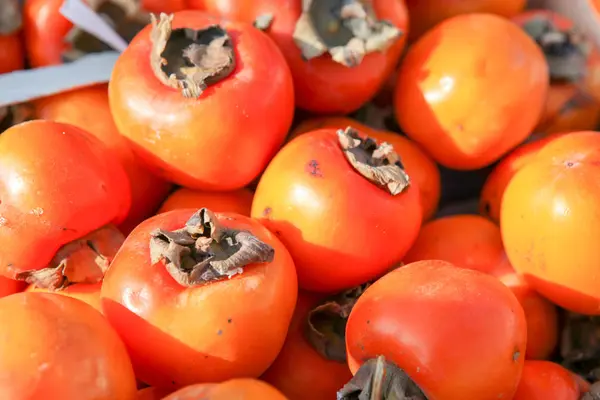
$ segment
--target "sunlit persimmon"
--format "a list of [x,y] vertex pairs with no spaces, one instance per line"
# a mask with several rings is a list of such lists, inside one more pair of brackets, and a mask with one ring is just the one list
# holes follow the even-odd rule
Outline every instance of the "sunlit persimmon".
[[286,400],[286,397],[269,384],[259,380],[246,378],[240,378],[218,383],[196,384],[181,389],[163,398],[163,400],[230,400],[234,399],[247,400]]
[[200,208],[205,207],[218,212],[231,212],[247,216],[250,216],[253,197],[253,193],[249,190],[244,188],[235,191],[223,192],[211,192],[201,191],[184,188],[180,188],[171,194],[165,201],[159,209],[158,214],[177,209],[188,208]]
[[11,279],[0,276],[0,298],[22,291],[26,288],[26,284],[24,282]]
[[547,361],[526,360],[523,369],[522,376],[513,400],[546,400],[550,399],[561,400],[580,400],[580,391],[578,385],[571,372],[560,365],[553,362]]

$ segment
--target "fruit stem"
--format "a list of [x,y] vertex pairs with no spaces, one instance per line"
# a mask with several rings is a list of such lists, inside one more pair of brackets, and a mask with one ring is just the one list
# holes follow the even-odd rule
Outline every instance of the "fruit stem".
[[196,30],[186,28],[172,29],[172,23],[174,16],[161,13],[158,21],[154,14],[151,15],[152,23],[152,30],[151,34],[152,46],[150,60],[155,76],[164,84],[172,88],[180,90],[185,98],[198,98],[207,87],[217,83],[228,77],[235,70],[236,62],[232,41],[227,31],[218,25],[212,25],[204,29]]
[[17,0],[2,0],[0,3],[0,35],[10,35],[15,33],[21,29],[22,23],[22,16],[19,1]]
[[387,21],[378,20],[370,3],[359,0],[303,0],[303,11],[296,23],[293,37],[305,60],[309,60],[320,56],[328,52],[334,61],[348,67],[353,67],[359,65],[366,54],[377,51],[384,51],[402,35],[402,31]]
[[243,273],[243,267],[253,263],[272,262],[274,255],[274,249],[247,231],[239,231],[221,226],[213,212],[204,207],[191,216],[183,228],[173,231],[158,229],[151,233],[150,246],[151,261],[153,265],[159,262],[163,262],[168,272],[180,285],[188,287],[202,284]]

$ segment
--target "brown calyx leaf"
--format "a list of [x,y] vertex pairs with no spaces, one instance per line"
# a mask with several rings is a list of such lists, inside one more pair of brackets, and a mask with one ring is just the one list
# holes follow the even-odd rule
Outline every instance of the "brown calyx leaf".
[[0,3],[0,35],[10,35],[15,33],[21,29],[22,25],[22,16],[21,11],[20,4],[18,0],[2,0]]
[[12,105],[4,107],[0,107],[0,134],[12,126],[16,125],[34,118],[34,110],[33,106],[27,103],[21,103],[23,104]]
[[24,281],[35,286],[53,291],[60,290],[77,283],[86,283],[90,284],[100,282],[117,252],[126,238],[115,226],[108,225],[79,239],[73,241],[61,247],[57,252],[47,267],[37,270],[28,270],[17,274],[16,279]]
[[303,58],[307,60],[318,57],[328,52],[333,60],[347,67],[351,67],[359,65],[366,54],[377,51],[384,51],[402,35],[402,31],[387,21],[378,20],[370,3],[359,0],[303,0],[303,12],[296,23],[293,35],[296,44],[301,51]]
[[[142,10],[139,0],[87,0],[87,4],[100,16],[113,27],[114,30],[124,39],[129,43],[150,21],[150,14]],[[112,50],[112,48],[94,36],[88,33],[76,26],[74,26],[65,37],[65,41],[69,44],[68,49],[62,54],[63,62],[69,62],[74,61],[87,54]]]
[[590,390],[582,395],[581,400],[600,400],[600,381],[591,385]]
[[351,380],[341,389],[337,392],[337,400],[427,400],[427,398],[416,384],[405,372],[394,364],[385,360],[384,356],[381,355],[376,358],[366,361],[359,369]]
[[565,326],[561,334],[560,345],[560,353],[563,360],[562,365],[566,368],[592,381],[600,380],[600,317],[588,316],[572,313],[568,313]]
[[399,157],[390,144],[384,142],[379,145],[371,138],[362,138],[356,129],[349,127],[344,130],[338,130],[337,132],[340,145],[349,163],[364,177],[373,183],[388,190],[393,195],[401,194],[410,184],[410,179],[404,168]]
[[218,25],[213,25],[201,30],[196,30],[185,28],[172,30],[173,15],[161,13],[159,21],[154,14],[151,14],[152,26],[151,39],[153,43],[150,60],[155,76],[165,85],[180,90],[185,98],[198,98],[208,86],[217,83],[226,78],[235,70],[236,64],[235,54],[231,38],[225,29]]
[[358,299],[370,285],[372,283],[367,283],[327,298],[312,310],[308,314],[305,332],[308,340],[316,351],[327,359],[346,363],[345,331],[347,320],[354,305]]
[[591,43],[581,34],[575,30],[560,30],[547,16],[536,16],[523,25],[523,29],[533,38],[543,51],[547,61],[549,68],[551,79],[558,81],[571,81],[579,79],[586,73],[587,67],[587,61],[591,48]]
[[237,274],[243,273],[243,267],[255,263],[272,262],[274,255],[274,249],[249,232],[236,230],[222,227],[213,213],[206,208],[202,208],[191,216],[183,228],[173,231],[158,229],[151,233],[150,248],[151,263],[155,264],[162,261],[170,275],[180,284],[187,287],[204,284],[213,281],[232,277]]
[[253,25],[255,27],[260,30],[265,31],[270,27],[273,21],[274,17],[274,15],[269,13],[270,14],[264,14],[260,15],[254,20]]

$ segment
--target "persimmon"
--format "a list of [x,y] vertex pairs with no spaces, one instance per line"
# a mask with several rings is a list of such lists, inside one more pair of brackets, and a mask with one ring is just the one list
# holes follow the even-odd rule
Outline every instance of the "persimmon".
[[436,213],[441,194],[441,181],[439,169],[435,163],[420,147],[410,140],[394,132],[383,131],[370,128],[358,121],[345,117],[324,117],[305,120],[292,132],[291,138],[310,131],[327,128],[345,129],[347,127],[353,128],[380,142],[389,143],[401,157],[401,161],[413,182],[419,190],[423,217],[424,221],[431,219]]
[[81,301],[51,293],[35,293],[23,292],[0,299],[0,320],[11,322],[0,325],[0,399],[40,399],[44,398],[94,400],[135,400],[136,382],[132,366],[125,347],[114,330],[100,313]]
[[497,164],[487,178],[482,189],[480,197],[479,208],[481,214],[489,218],[495,223],[499,223],[500,215],[500,207],[503,194],[508,184],[517,171],[533,159],[537,155],[538,151],[555,138],[563,134],[553,134],[545,137],[539,137],[532,141],[522,144],[512,151]]
[[302,134],[287,144],[272,160],[258,184],[252,207],[252,217],[258,219],[281,239],[294,259],[300,287],[305,290],[330,293],[342,291],[374,279],[399,263],[416,238],[422,219],[418,188],[411,186],[410,179],[392,146],[386,143],[379,143],[349,127],[345,130],[324,129]]
[[346,362],[344,334],[345,322],[356,299],[363,292],[363,288],[356,288],[324,300],[322,295],[305,292],[300,292],[292,320],[285,343],[278,356],[261,378],[278,389],[290,400],[302,400],[308,398],[316,400],[328,400],[334,398],[337,392],[352,376]]
[[27,285],[23,282],[12,279],[7,278],[0,276],[0,298],[16,293],[23,291]]
[[138,390],[136,400],[162,400],[173,391],[162,388],[150,387],[146,387],[146,388]]
[[600,53],[593,42],[584,36],[575,29],[572,21],[565,16],[549,10],[530,10],[514,17],[513,21],[522,27],[538,44],[543,51],[548,63],[551,82],[544,112],[537,127],[536,132],[549,134],[553,133],[595,129],[600,119]]
[[526,359],[547,359],[555,349],[558,339],[558,317],[556,307],[538,294],[516,273],[506,258],[502,242],[500,230],[497,225],[481,216],[473,215],[455,215],[437,219],[424,224],[416,241],[403,260],[406,264],[426,260],[444,260],[456,266],[480,271],[496,277],[509,287],[521,304],[525,313],[528,339],[525,355]]
[[113,225],[121,223],[129,211],[130,201],[129,183],[123,168],[103,144],[93,136],[80,128],[67,124],[41,120],[14,125],[0,136],[0,275],[25,281],[50,290],[60,289],[75,283],[95,283],[99,281],[124,237]]
[[277,44],[285,57],[293,75],[297,107],[313,112],[327,114],[339,113],[346,114],[356,110],[375,95],[388,76],[396,67],[404,47],[408,26],[408,16],[404,0],[375,0],[367,2],[356,0],[337,2],[286,0],[203,0],[199,6],[207,11],[229,19],[252,23],[256,21],[261,24],[261,18],[267,18],[266,31]]
[[[477,271],[456,267],[446,261],[428,260],[406,265],[389,273],[371,285],[358,300],[351,311],[346,328],[346,340],[349,366],[354,375],[354,379],[338,393],[338,399],[349,399],[359,391],[368,397],[369,392],[382,388],[397,395],[404,394],[416,400],[510,399],[515,391],[522,371],[526,346],[526,323],[524,313],[519,303],[509,289],[495,278]],[[484,370],[491,379],[472,379]],[[390,386],[382,382],[381,368],[386,372],[384,378]]]
[[596,132],[575,132],[555,139],[540,150],[535,158],[516,173],[506,188],[502,201],[500,223],[503,240],[509,260],[516,270],[523,275],[535,290],[563,308],[583,314],[600,314],[600,297],[594,277],[600,272],[600,259],[596,244],[600,237],[600,205],[597,200],[600,192],[600,176],[597,171],[600,160],[600,135]]
[[0,6],[0,74],[7,73],[24,68],[24,51],[20,33],[21,33],[22,16],[20,10],[20,6],[18,0],[4,0]]
[[196,400],[200,399],[211,400],[228,400],[232,399],[247,400],[286,400],[286,397],[269,384],[259,380],[247,378],[239,378],[230,380],[217,384],[211,383],[190,385],[175,392],[165,397],[163,400]]
[[141,0],[141,6],[145,11],[153,13],[162,13],[160,12],[168,13],[172,13],[184,10],[188,8],[187,1],[188,0]]
[[526,139],[532,132],[542,113],[549,85],[548,67],[543,52],[529,36],[514,23],[496,15],[474,13],[459,15],[448,19],[436,26],[419,39],[408,51],[401,65],[395,95],[395,108],[398,121],[404,132],[423,147],[437,162],[451,169],[464,170],[474,170],[490,165]]
[[[93,307],[102,313],[102,310],[100,304],[100,297],[101,283],[94,283],[90,284],[82,283],[76,283],[78,284],[71,285],[59,291],[52,292],[58,294],[63,295],[77,299],[86,303]],[[30,292],[49,292],[49,289],[40,288],[30,284],[25,291]]]
[[562,400],[580,400],[580,391],[577,382],[569,371],[558,364],[548,361],[526,360],[523,369],[522,376],[515,394],[512,400],[545,400],[549,399]]
[[165,201],[159,209],[158,214],[177,209],[188,208],[200,208],[205,207],[218,212],[231,212],[246,216],[250,216],[253,197],[253,193],[246,188],[227,192],[211,192],[201,191],[184,188],[180,188],[171,194]]
[[104,278],[101,293],[101,304],[105,315],[121,336],[129,350],[138,378],[152,386],[176,389],[193,383],[216,382],[239,377],[259,377],[275,359],[284,342],[297,298],[297,281],[291,257],[279,240],[259,223],[247,217],[231,213],[214,213],[204,208],[196,212],[192,209],[181,209],[157,215],[142,223],[129,235]]
[[[227,21],[199,11],[188,10],[154,19],[152,24],[140,32],[116,62],[109,87],[111,109],[120,132],[129,138],[137,154],[161,176],[188,188],[206,190],[234,190],[245,186],[259,175],[283,142],[291,125],[294,109],[292,77],[284,59],[277,47],[264,33],[246,24]],[[212,49],[205,51],[207,45]]]
[[508,18],[517,14],[525,8],[527,0],[405,0],[409,13],[411,28],[408,39],[412,42],[417,39],[440,22],[455,16],[463,14],[476,13],[488,13],[497,15]]

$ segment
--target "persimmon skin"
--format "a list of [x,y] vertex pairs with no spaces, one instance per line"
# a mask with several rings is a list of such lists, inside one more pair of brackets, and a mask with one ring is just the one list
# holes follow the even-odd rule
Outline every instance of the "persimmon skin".
[[306,61],[302,58],[301,53],[294,41],[293,34],[296,23],[301,14],[302,2],[295,0],[204,0],[202,6],[207,11],[230,19],[251,23],[260,15],[271,14],[275,17],[267,32],[277,44],[285,57],[293,75],[297,107],[319,114],[346,114],[356,110],[373,97],[396,67],[405,45],[405,39],[409,26],[408,14],[403,0],[375,0],[371,2],[378,19],[387,20],[403,31],[403,35],[384,52],[375,52],[367,55],[358,66],[350,68],[334,62],[328,54]]
[[138,390],[136,400],[162,400],[173,391],[162,388],[150,387],[146,387],[146,388]]
[[26,287],[26,284],[23,282],[7,278],[0,276],[0,298],[5,297],[9,295],[23,291]]
[[534,289],[558,305],[573,312],[595,315],[600,314],[600,298],[594,278],[600,269],[600,260],[596,245],[600,237],[600,205],[597,200],[600,189],[600,176],[596,170],[600,160],[600,135],[596,132],[576,132],[557,138],[542,149],[534,160],[520,169],[510,182],[503,197],[501,211],[501,231],[508,258],[516,270],[523,275]]
[[198,99],[186,99],[180,92],[161,83],[153,72],[149,61],[151,48],[150,34],[151,26],[144,28],[133,40],[116,62],[109,85],[110,106],[119,131],[129,139],[134,150],[159,176],[185,187],[203,190],[226,191],[244,187],[259,175],[283,142],[292,122],[294,110],[294,91],[290,72],[281,53],[265,33],[245,24],[227,21],[199,11],[187,10],[174,14],[173,29],[183,28],[202,29],[213,24],[219,24],[230,33],[236,54],[236,68],[227,78],[207,88]]
[[20,32],[7,35],[0,35],[0,74],[8,73],[14,71],[24,69],[24,51]]
[[549,399],[564,400],[576,400],[580,399],[580,391],[576,381],[568,370],[558,364],[548,361],[527,360],[524,365],[521,379],[513,400],[545,400]]
[[215,212],[231,212],[246,216],[250,216],[253,197],[253,193],[249,190],[245,188],[228,192],[208,192],[193,190],[185,188],[180,188],[171,194],[162,205],[157,213],[159,214],[177,209],[188,208],[200,208],[205,207]]
[[317,292],[338,292],[366,282],[386,272],[398,263],[415,240],[421,223],[421,210],[418,188],[410,186],[403,192],[395,196],[364,178],[348,162],[339,144],[336,129],[323,129],[301,135],[285,146],[272,161],[264,173],[257,187],[252,207],[252,217],[260,221],[280,238],[290,252],[295,262],[300,288]]
[[260,378],[279,390],[290,400],[303,400],[308,397],[315,400],[327,400],[335,398],[337,391],[351,379],[352,375],[346,363],[326,359],[315,350],[306,338],[304,332],[309,312],[323,299],[323,295],[300,291],[296,307],[284,346],[276,359],[266,372]]
[[4,132],[0,137],[0,239],[0,274],[12,278],[17,273],[32,269],[45,268],[60,247],[110,223],[120,223],[125,218],[130,206],[129,182],[123,168],[102,143],[90,134],[74,126],[50,121],[36,120],[15,125]]
[[[57,294],[64,295],[79,300],[88,304],[100,312],[102,312],[100,300],[101,283],[90,284],[78,283],[69,286],[59,291],[51,292]],[[46,293],[50,292],[48,289],[39,288],[34,285],[29,285],[25,291],[28,292],[37,292]]]
[[3,324],[0,330],[0,397],[7,399],[35,399],[52,397],[58,399],[135,400],[136,384],[133,369],[124,345],[116,333],[98,311],[78,300],[56,294],[23,292],[0,299],[0,317],[11,324]]
[[275,388],[268,384],[259,380],[247,378],[237,378],[217,384],[210,383],[206,384],[196,384],[181,389],[167,396],[162,400],[196,400],[200,399],[209,400],[228,400],[232,399],[247,400],[286,400],[286,397]]
[[401,65],[395,95],[395,109],[398,122],[407,135],[418,143],[439,163],[451,169],[472,170],[487,166],[524,141],[536,125],[542,113],[549,85],[548,67],[542,51],[528,35],[512,22],[496,15],[475,13],[460,15],[446,20],[421,37],[409,50]]
[[410,140],[394,132],[384,131],[371,128],[353,119],[346,117],[322,117],[305,120],[292,132],[290,139],[304,133],[319,129],[329,128],[342,129],[350,126],[379,141],[391,144],[399,155],[413,183],[419,188],[420,198],[424,222],[431,219],[437,211],[441,193],[441,181],[440,172],[434,161],[416,144]]
[[[354,374],[363,362],[380,355],[406,372],[431,400],[448,400],[513,398],[522,370],[526,345],[526,325],[523,310],[510,290],[496,279],[480,272],[456,267],[444,261],[428,260],[406,265],[389,273],[377,281],[359,298],[350,315],[346,330],[348,361],[351,370]],[[494,379],[472,379],[483,369]]]
[[538,139],[521,145],[512,151],[497,164],[486,180],[482,189],[480,197],[480,213],[484,215],[496,223],[499,223],[500,217],[500,208],[502,197],[509,182],[518,170],[535,158],[540,149],[562,134],[558,133],[544,137]]
[[169,1],[161,0],[142,0],[141,5],[144,10],[151,13],[159,13],[163,12],[168,14],[178,12],[184,10],[188,8],[187,4],[187,0],[167,0]]
[[417,39],[429,30],[442,21],[460,14],[477,13],[490,13],[505,17],[511,17],[517,14],[525,8],[526,4],[526,0],[405,0],[409,12],[409,16],[411,23],[411,29],[409,33],[409,41],[412,42]]
[[117,130],[109,106],[107,85],[102,84],[94,86],[62,93],[34,101],[35,113],[38,118],[71,124],[86,130],[105,144],[108,148],[121,162],[129,179],[132,197],[130,210],[126,218],[119,226],[126,235],[139,223],[154,214],[171,189],[171,185],[153,174],[137,160],[128,142]]
[[216,217],[224,226],[249,231],[275,249],[275,259],[270,263],[244,266],[244,272],[229,279],[213,282],[203,286],[186,288],[178,284],[167,272],[162,262],[151,266],[149,251],[150,233],[157,228],[172,230],[182,228],[195,209],[180,209],[152,217],[134,229],[113,261],[104,279],[101,292],[101,303],[104,314],[119,333],[129,350],[138,378],[152,386],[175,389],[195,383],[216,382],[238,377],[259,377],[275,359],[283,345],[297,297],[297,281],[291,257],[279,240],[259,223],[249,218],[231,213],[216,213]]

